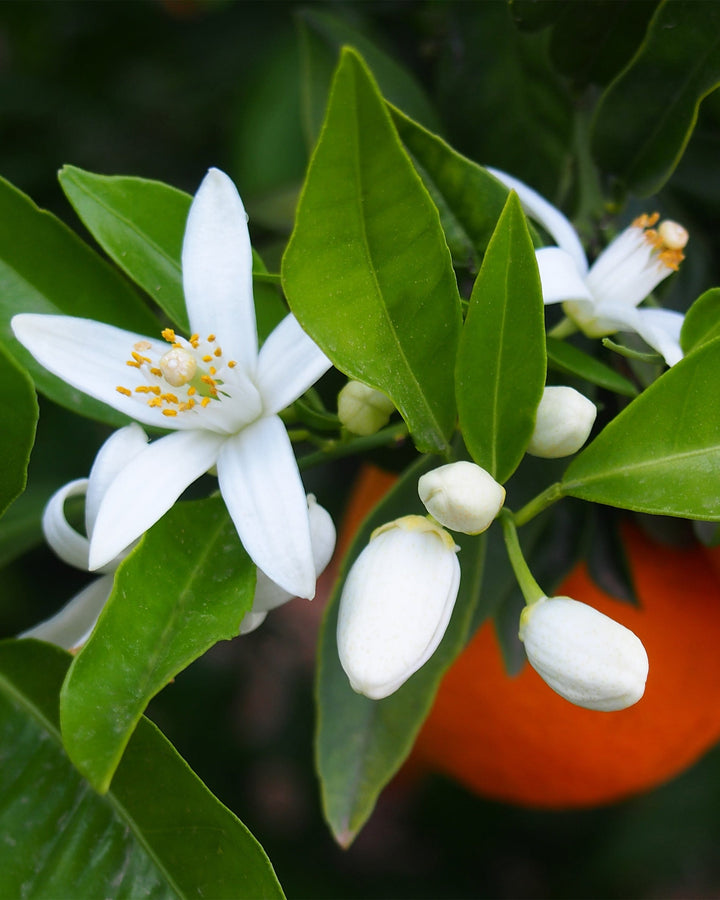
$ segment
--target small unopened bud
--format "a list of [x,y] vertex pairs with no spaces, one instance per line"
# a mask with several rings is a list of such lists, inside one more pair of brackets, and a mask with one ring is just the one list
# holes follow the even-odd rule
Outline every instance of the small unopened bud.
[[337,630],[337,641],[340,660],[354,690],[373,699],[381,699],[393,693],[430,658],[443,637],[456,600],[460,577],[455,545],[450,535],[423,516],[405,516],[377,530],[350,570],[341,597]]
[[548,386],[544,390],[537,412],[535,428],[526,451],[532,455],[545,458],[557,458],[573,454],[582,447],[587,440],[597,415],[597,409],[594,403],[573,388],[566,386]]
[[542,598],[526,607],[521,614],[519,635],[524,644],[529,662],[548,685],[570,703],[593,710],[616,711],[631,706],[643,696],[649,667],[647,654],[641,641],[634,633],[614,620],[585,604],[567,597]]
[[[307,497],[311,544],[316,577],[322,573],[328,564],[334,551],[336,539],[336,530],[330,514],[316,502],[315,496],[310,493]],[[289,601],[293,596],[270,579],[262,570],[258,569],[255,593],[251,613],[256,614],[271,610]],[[241,634],[248,633],[241,628]],[[250,619],[248,614],[243,622]]]
[[420,477],[418,484],[418,492],[421,500],[430,514],[442,525],[452,530],[467,534],[477,534],[486,530],[497,516],[505,500],[505,490],[491,475],[478,465],[467,461],[459,461],[436,468]]
[[338,416],[343,426],[352,433],[361,436],[366,436],[374,434],[386,425],[395,407],[392,402],[383,393],[357,381],[349,381],[340,391],[338,397]]

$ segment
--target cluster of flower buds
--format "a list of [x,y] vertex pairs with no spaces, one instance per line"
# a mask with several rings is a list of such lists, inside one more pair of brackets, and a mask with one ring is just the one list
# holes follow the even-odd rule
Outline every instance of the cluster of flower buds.
[[408,515],[378,528],[350,570],[341,598],[337,634],[337,641],[340,660],[353,688],[373,699],[381,699],[394,692],[431,657],[445,633],[457,596],[460,580],[460,568],[456,554],[459,549],[444,526],[458,532],[476,534],[488,528],[504,504],[505,490],[484,470],[471,462],[456,462],[433,470],[420,478],[417,491],[431,516]]

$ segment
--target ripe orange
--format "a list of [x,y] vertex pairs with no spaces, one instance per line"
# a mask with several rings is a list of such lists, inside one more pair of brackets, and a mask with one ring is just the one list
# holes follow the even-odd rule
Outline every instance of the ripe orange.
[[[444,678],[431,713],[415,745],[414,760],[418,767],[442,771],[483,796],[532,807],[563,808],[591,806],[614,801],[660,784],[687,767],[720,738],[720,556],[701,547],[677,548],[659,545],[630,526],[624,533],[641,609],[611,598],[592,583],[583,564],[577,567],[556,592],[586,602],[632,629],[644,642],[651,664],[645,696],[633,708],[608,714],[575,707],[555,694],[527,664],[516,678],[506,675],[492,624],[484,625]],[[366,509],[388,483],[388,475],[366,470],[354,494],[355,525],[360,507]]]

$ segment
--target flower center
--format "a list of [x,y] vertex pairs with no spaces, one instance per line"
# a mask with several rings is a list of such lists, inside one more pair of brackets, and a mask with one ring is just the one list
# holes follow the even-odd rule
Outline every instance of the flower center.
[[659,215],[656,211],[653,215],[643,214],[633,221],[632,226],[643,230],[643,237],[652,247],[657,257],[658,261],[671,270],[676,271],[684,258],[683,250],[689,239],[689,233],[683,226],[672,220],[663,220],[657,228],[653,227],[659,221]]
[[200,340],[199,335],[193,334],[189,340],[176,336],[172,329],[166,327],[161,336],[172,346],[156,362],[149,354],[153,348],[149,341],[143,340],[136,342],[126,365],[142,372],[145,383],[137,384],[133,390],[121,385],[116,388],[118,392],[131,398],[134,394],[147,395],[147,405],[160,408],[165,417],[174,417],[181,413],[208,407],[213,402],[229,396],[227,389],[222,390],[229,372],[237,365],[234,360],[225,360],[221,347],[217,345],[215,335],[211,334],[204,340]]

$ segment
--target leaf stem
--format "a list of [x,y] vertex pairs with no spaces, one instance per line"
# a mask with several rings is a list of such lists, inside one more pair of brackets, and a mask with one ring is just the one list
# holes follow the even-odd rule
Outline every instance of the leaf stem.
[[513,512],[507,509],[503,509],[499,516],[501,523],[508,557],[523,595],[528,606],[542,599],[546,595],[535,580],[526,562],[519,543]]
[[515,524],[519,527],[526,524],[540,513],[559,500],[564,496],[562,485],[560,482],[555,482],[531,500],[514,515]]
[[364,451],[401,442],[408,434],[407,425],[401,421],[385,428],[375,434],[346,441],[330,440],[325,442],[320,450],[308,454],[298,459],[298,466],[301,471],[325,462],[364,452]]

